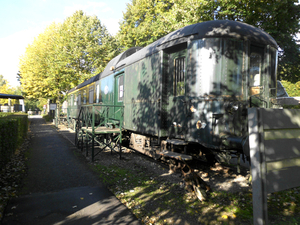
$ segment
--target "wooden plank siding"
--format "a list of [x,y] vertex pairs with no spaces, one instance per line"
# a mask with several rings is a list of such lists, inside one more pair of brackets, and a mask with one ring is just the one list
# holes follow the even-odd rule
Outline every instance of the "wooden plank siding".
[[260,110],[262,114],[263,120],[264,129],[291,129],[296,128],[294,129],[299,129],[300,125],[300,121],[299,110],[297,109],[262,109],[262,108],[258,110]]
[[266,140],[264,141],[265,149],[266,162],[277,161],[287,159],[300,157],[300,149],[299,151],[300,143],[300,139],[278,139],[274,140]]
[[283,190],[289,189],[294,187],[298,187],[300,182],[299,177],[299,166],[295,166],[293,167],[283,168],[279,170],[272,170],[267,172],[267,193],[271,193]]
[[300,186],[300,110],[290,109],[275,109],[249,108],[248,113],[249,139],[251,162],[251,168],[253,180],[253,210],[254,224],[267,224],[267,194]]
[[266,164],[267,192],[270,193],[300,186],[300,177],[298,173],[300,173],[300,111],[293,109],[258,109],[261,113],[264,136],[263,144]]

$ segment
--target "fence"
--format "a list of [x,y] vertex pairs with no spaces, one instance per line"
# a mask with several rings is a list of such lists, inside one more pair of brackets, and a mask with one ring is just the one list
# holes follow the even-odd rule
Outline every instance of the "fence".
[[18,112],[22,111],[22,105],[18,104],[14,104],[13,106],[5,105],[1,105],[0,103],[0,112]]
[[300,186],[300,178],[299,174],[300,168],[300,110],[290,109],[268,109],[250,108],[248,111],[249,133],[249,139],[251,163],[251,171],[253,182],[253,212],[254,224],[268,224],[267,201],[267,194],[295,187]]

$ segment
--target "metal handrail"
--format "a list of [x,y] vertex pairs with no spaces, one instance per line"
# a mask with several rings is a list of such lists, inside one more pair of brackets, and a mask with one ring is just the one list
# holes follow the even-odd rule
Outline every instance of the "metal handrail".
[[[94,134],[94,130],[101,126],[108,126],[109,121],[113,119],[118,120],[119,122],[119,128],[122,129],[123,120],[124,112],[124,106],[116,105],[115,105],[93,104],[95,105],[87,105],[81,106],[80,112],[77,119],[82,121],[82,126],[85,126],[86,128],[91,127]],[[111,108],[120,108],[116,111],[113,111],[111,116],[110,111]],[[119,118],[115,118],[117,113],[121,113],[121,115]],[[96,121],[96,113],[100,117],[99,121]],[[96,108],[100,106],[100,109]],[[98,122],[97,124],[96,126],[96,122]]]

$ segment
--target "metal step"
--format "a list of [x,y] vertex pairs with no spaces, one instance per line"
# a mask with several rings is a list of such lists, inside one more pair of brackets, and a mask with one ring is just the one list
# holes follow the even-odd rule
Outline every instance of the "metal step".
[[173,152],[165,150],[164,150],[160,152],[158,152],[156,153],[162,156],[166,156],[170,158],[173,158],[179,160],[185,161],[192,160],[192,156],[184,154]]
[[182,146],[187,145],[189,144],[183,140],[177,139],[167,139],[166,142],[170,144]]

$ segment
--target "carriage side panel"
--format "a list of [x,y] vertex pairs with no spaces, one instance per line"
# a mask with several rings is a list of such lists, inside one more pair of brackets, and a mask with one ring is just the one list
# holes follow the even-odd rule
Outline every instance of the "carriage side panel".
[[159,135],[160,119],[160,112],[161,80],[160,58],[160,54],[156,53],[133,64],[129,66],[125,69],[125,76],[124,87],[125,85],[124,103],[125,107],[124,112],[124,126],[126,129],[134,131],[143,134],[148,134],[157,136]]

